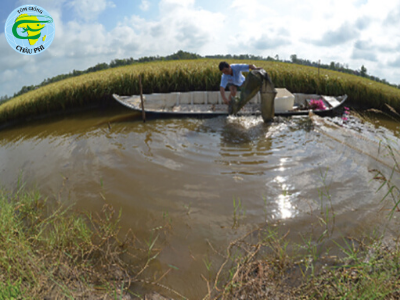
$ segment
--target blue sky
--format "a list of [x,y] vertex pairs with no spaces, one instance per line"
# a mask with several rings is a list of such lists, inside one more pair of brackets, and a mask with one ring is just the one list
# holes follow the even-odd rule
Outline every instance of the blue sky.
[[[203,55],[224,54],[249,54],[274,57],[278,54],[281,59],[290,59],[290,55],[295,54],[300,58],[316,61],[320,60],[325,64],[335,61],[354,69],[360,69],[363,64],[367,69],[369,74],[384,78],[392,83],[400,84],[400,2],[376,0],[281,0],[277,1],[257,0],[96,0],[57,0],[16,1],[6,0],[0,12],[0,95],[11,95],[26,85],[38,84],[47,78],[77,70],[83,70],[102,62],[108,62],[117,58],[139,58],[145,56],[167,55],[183,50]],[[56,30],[54,41],[46,51],[38,55],[28,56],[19,54],[9,46],[4,34],[4,24],[9,14],[16,8],[26,4],[32,4],[40,6],[47,10],[53,18]]]

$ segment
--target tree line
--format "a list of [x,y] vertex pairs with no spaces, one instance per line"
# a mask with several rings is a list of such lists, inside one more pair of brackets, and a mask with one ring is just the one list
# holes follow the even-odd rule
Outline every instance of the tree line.
[[318,68],[327,69],[341,72],[363,77],[395,87],[400,89],[400,84],[391,84],[385,79],[381,79],[378,77],[367,74],[367,69],[363,64],[359,70],[353,70],[349,68],[348,64],[343,64],[333,61],[328,64],[321,64],[320,61],[315,62],[305,59],[298,58],[296,54],[292,54],[290,57],[290,60],[280,60],[278,54],[273,57],[267,56],[269,57],[258,56],[246,54],[240,55],[209,55],[204,57],[208,58],[223,59],[227,59],[242,60],[240,59],[253,60],[276,61],[296,64],[310,66]]
[[400,89],[400,85],[392,84],[383,79],[367,74],[367,69],[363,64],[359,70],[353,70],[349,68],[347,64],[343,64],[333,61],[329,64],[321,64],[320,61],[315,62],[305,59],[298,58],[296,54],[292,54],[289,60],[280,60],[279,55],[265,57],[248,54],[234,55],[207,55],[203,57],[197,54],[180,50],[172,55],[164,56],[148,56],[137,59],[131,57],[126,59],[114,59],[109,64],[105,63],[100,63],[83,71],[75,70],[67,74],[62,74],[43,80],[43,82],[37,85],[23,86],[20,91],[9,97],[6,95],[0,97],[0,102],[7,101],[15,97],[48,84],[84,74],[112,68],[146,62],[161,61],[175,60],[194,59],[205,58],[227,60],[252,60],[275,61],[310,66],[319,68],[328,69],[360,76],[395,87]]
[[361,70],[353,70],[348,67],[348,64],[341,64],[333,61],[329,64],[320,64],[320,61],[316,62],[312,62],[309,60],[302,59],[298,58],[296,54],[294,54],[290,56],[291,60],[291,63],[316,67],[320,68],[333,70],[341,72],[355,75],[363,77],[379,82],[395,87],[400,89],[400,84],[396,85],[397,84],[391,84],[385,79],[381,79],[378,77],[370,75],[367,74],[367,70],[365,66],[363,64],[360,69]]

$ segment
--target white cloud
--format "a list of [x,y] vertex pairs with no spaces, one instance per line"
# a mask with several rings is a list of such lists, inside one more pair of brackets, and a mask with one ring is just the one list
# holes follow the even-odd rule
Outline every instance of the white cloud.
[[116,6],[115,5],[112,1],[102,0],[73,0],[68,2],[68,5],[73,8],[79,17],[83,20],[87,21],[87,22],[96,20],[99,14],[100,14],[108,8],[112,8]]
[[18,73],[18,71],[14,69],[15,70],[8,70],[8,69],[1,73],[0,78],[0,82],[8,82],[13,80]]
[[348,23],[344,23],[338,28],[333,30],[329,30],[324,33],[320,39],[316,40],[307,40],[310,42],[318,46],[334,47],[340,45],[347,43],[351,41],[352,41],[358,37],[358,32],[355,27],[356,26],[351,25]]
[[159,4],[160,15],[157,21],[148,21],[135,15],[129,18],[124,19],[112,30],[111,34],[115,43],[120,43],[125,48],[128,43],[132,47],[125,50],[131,56],[167,55],[181,49],[198,53],[203,50],[203,47],[223,42],[220,37],[224,15],[220,13],[215,13],[194,7],[194,1],[161,0]]
[[[159,0],[157,9],[154,2],[147,0],[136,1],[141,10],[132,11],[132,14],[107,25],[97,16],[116,5],[108,0],[61,1],[38,0],[34,3],[47,9],[53,18],[56,26],[56,36],[49,49],[33,58],[18,54],[5,42],[0,42],[0,77],[3,82],[16,74],[16,80],[0,85],[0,92],[10,94],[16,92],[24,85],[38,84],[45,78],[72,71],[74,69],[83,70],[98,63],[110,61],[115,58],[140,57],[158,55],[163,56],[182,50],[193,52],[201,55],[224,54],[249,54],[274,57],[278,54],[281,59],[290,59],[290,55],[295,54],[300,58],[328,64],[332,61],[348,64],[350,68],[358,69],[365,64],[369,74],[384,78],[391,82],[400,83],[398,68],[400,53],[400,35],[398,29],[400,10],[400,5],[395,3],[385,5],[379,0],[331,0],[324,1],[310,0],[297,1],[287,0],[268,2],[261,0],[221,0],[225,8],[213,11],[202,2],[200,8],[194,0]],[[78,17],[73,21],[63,22],[63,9],[67,5],[73,9]],[[40,65],[40,76],[23,76],[24,72],[34,69]],[[148,19],[141,16],[142,10],[149,10],[152,4],[152,17]],[[27,0],[18,2],[25,5],[31,2]],[[0,40],[5,41],[4,34],[0,34]]]
[[20,6],[34,3],[36,5],[46,9],[48,12],[50,8],[60,8],[64,3],[68,1],[69,0],[56,0],[58,1],[50,0],[38,0],[34,1],[28,0],[18,0],[16,6]]
[[146,11],[148,10],[150,6],[150,2],[147,0],[142,0],[142,1],[139,7],[140,7],[141,10]]
[[195,1],[196,0],[160,0],[159,4],[160,10],[161,12],[165,12],[168,13],[174,10],[179,9],[184,9],[193,8]]
[[377,62],[378,60],[376,54],[371,50],[369,50],[359,49],[355,47],[353,50],[353,52],[351,58],[355,60],[361,60],[373,62]]
[[283,37],[277,37],[271,38],[271,36],[267,34],[263,34],[260,38],[254,40],[253,43],[255,49],[264,50],[271,49],[275,49],[279,47],[283,47],[288,45],[291,44],[290,39]]
[[79,23],[75,21],[71,21],[64,25],[64,33],[72,33],[62,36],[58,35],[59,38],[55,39],[49,49],[50,52],[56,56],[61,57],[67,56],[68,57],[86,57],[109,53],[111,48],[111,41],[109,41],[110,35],[105,29],[103,25],[99,23],[94,23],[86,24],[83,26]]

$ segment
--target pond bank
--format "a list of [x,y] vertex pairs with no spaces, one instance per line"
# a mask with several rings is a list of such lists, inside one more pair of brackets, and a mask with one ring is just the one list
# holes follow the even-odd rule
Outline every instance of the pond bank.
[[[64,208],[52,201],[48,201],[37,192],[26,192],[20,184],[13,192],[0,190],[0,215],[1,253],[0,268],[3,275],[0,281],[0,299],[31,298],[53,299],[57,298],[92,299],[96,298],[111,299],[168,299],[155,292],[145,294],[136,288],[143,284],[156,287],[163,294],[174,299],[184,299],[183,295],[159,282],[168,272],[149,282],[143,273],[162,250],[155,239],[144,243],[137,240],[131,230],[121,236],[119,224],[121,214],[105,203],[101,214],[84,214],[74,211],[72,207]],[[316,239],[304,236],[303,244],[296,244],[288,239],[289,232],[281,233],[276,223],[249,232],[244,236],[231,242],[225,252],[217,251],[210,242],[210,250],[223,259],[216,273],[200,274],[209,291],[203,299],[319,299],[334,299],[338,298],[355,299],[397,299],[400,295],[400,261],[399,238],[384,232],[366,237],[343,237],[343,243],[336,243],[336,250],[319,247],[329,233],[323,232]],[[333,222],[325,217],[324,222]]]
[[341,253],[340,255],[331,255],[327,252],[322,254],[315,240],[305,240],[304,244],[296,245],[286,239],[286,235],[280,237],[274,229],[263,229],[252,233],[257,235],[259,240],[255,243],[251,241],[250,234],[231,243],[227,251],[226,262],[230,261],[229,265],[222,264],[215,280],[206,280],[209,288],[209,293],[204,299],[366,299],[400,299],[400,260],[399,237],[380,236],[360,238],[343,237],[344,246],[336,244]]
[[129,231],[122,235],[120,231],[119,221],[121,213],[114,210],[112,206],[105,204],[100,214],[75,212],[71,206],[67,208],[46,199],[37,192],[28,192],[24,190],[23,185],[19,185],[15,191],[0,190],[0,250],[0,270],[2,275],[0,281],[0,299],[100,299],[131,299],[129,290],[134,283],[140,282],[139,277],[159,251],[155,247],[155,241],[149,247],[137,240],[133,233]]

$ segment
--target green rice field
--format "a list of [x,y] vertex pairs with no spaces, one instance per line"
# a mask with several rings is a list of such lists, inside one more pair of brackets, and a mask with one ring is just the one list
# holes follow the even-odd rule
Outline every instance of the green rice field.
[[[71,78],[47,85],[36,90],[28,92],[0,105],[0,125],[17,120],[23,120],[29,117],[35,116],[95,105],[106,102],[114,103],[111,96],[114,92],[121,95],[139,94],[139,75],[142,75],[143,93],[157,93],[208,90],[219,90],[219,85],[221,73],[218,68],[219,59],[198,59],[196,60],[164,61],[146,63],[140,63],[127,66],[100,71]],[[400,110],[400,90],[390,86],[361,77],[333,71],[288,63],[265,61],[228,61],[228,63],[250,63],[263,68],[269,73],[276,87],[286,88],[292,92],[313,93],[328,95],[337,95],[348,94],[348,105],[366,108],[386,109],[386,103],[396,110]]]

